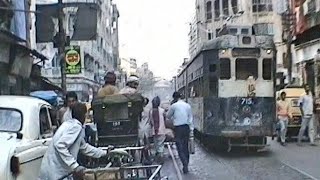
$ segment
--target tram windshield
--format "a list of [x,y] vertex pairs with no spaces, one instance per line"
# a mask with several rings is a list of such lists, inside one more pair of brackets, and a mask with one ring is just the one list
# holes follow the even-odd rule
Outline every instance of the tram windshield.
[[258,76],[258,60],[254,58],[240,58],[236,59],[236,79],[239,80],[246,80],[251,76],[253,76],[255,78],[259,77]]

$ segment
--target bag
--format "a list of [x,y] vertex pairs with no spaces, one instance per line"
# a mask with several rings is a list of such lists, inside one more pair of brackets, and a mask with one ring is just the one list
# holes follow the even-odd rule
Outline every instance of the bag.
[[190,136],[189,141],[189,153],[191,154],[195,154],[195,148],[194,137],[192,136]]
[[174,139],[174,133],[172,129],[168,129],[168,127],[165,131],[166,136],[166,140],[169,141],[175,140]]

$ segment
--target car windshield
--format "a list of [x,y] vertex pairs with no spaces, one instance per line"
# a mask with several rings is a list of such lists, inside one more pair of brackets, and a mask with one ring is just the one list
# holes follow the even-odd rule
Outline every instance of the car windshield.
[[0,108],[0,131],[11,132],[17,132],[21,129],[22,123],[22,114],[18,110],[12,109]]

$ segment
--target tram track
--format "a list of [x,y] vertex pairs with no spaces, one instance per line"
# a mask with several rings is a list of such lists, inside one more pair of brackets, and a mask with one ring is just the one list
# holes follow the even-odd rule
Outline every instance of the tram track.
[[168,147],[169,154],[171,158],[176,172],[177,178],[179,180],[183,180],[182,175],[177,162],[172,150],[171,145],[170,143],[166,143],[167,149]]

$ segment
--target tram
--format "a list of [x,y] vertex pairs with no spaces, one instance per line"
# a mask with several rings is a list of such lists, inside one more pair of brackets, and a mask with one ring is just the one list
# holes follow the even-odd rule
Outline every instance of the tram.
[[252,27],[248,26],[231,27],[225,26],[218,37],[205,43],[198,53],[182,70],[177,77],[176,85],[180,93],[185,97],[187,102],[192,106],[194,116],[195,134],[203,144],[211,145],[231,151],[231,147],[238,146],[259,149],[267,145],[267,136],[273,136],[273,125],[276,117],[275,112],[275,95],[276,51],[272,36],[259,36],[254,34]]

